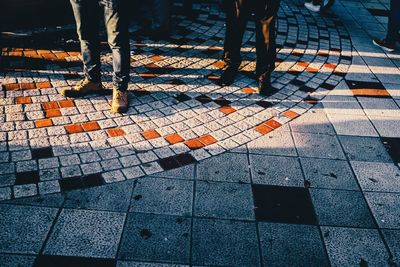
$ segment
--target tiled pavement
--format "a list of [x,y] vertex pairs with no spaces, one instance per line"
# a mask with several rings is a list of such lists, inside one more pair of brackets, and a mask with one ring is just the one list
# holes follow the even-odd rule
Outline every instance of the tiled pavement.
[[[80,78],[80,63],[72,27],[34,31],[29,42],[18,40],[3,48],[0,110],[0,266],[247,266],[397,266],[400,256],[400,54],[386,54],[371,44],[371,36],[384,36],[388,1],[336,1],[331,13],[322,15],[309,13],[299,1],[282,1],[278,22],[279,61],[273,76],[274,84],[279,92],[268,98],[257,95],[251,73],[254,68],[254,25],[250,23],[245,37],[244,58],[241,75],[233,86],[222,88],[213,84],[223,65],[220,61],[223,32],[223,15],[214,4],[195,4],[199,15],[194,21],[178,16],[175,34],[169,41],[151,41],[138,34],[136,25],[131,27],[132,43],[131,107],[126,115],[109,114],[109,93],[78,99],[65,99],[57,93],[63,88],[73,85]],[[104,50],[104,83],[109,86],[111,66],[109,54]],[[72,37],[67,43],[59,40]]]

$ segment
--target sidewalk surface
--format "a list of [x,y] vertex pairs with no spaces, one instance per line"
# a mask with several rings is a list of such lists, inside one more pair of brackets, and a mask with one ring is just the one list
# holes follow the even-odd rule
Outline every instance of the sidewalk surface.
[[[299,0],[284,0],[278,18],[278,61],[272,84],[280,91],[267,99],[255,93],[256,83],[250,76],[255,67],[255,45],[254,24],[250,22],[244,39],[242,72],[231,87],[219,87],[214,83],[223,66],[221,60],[224,31],[224,15],[214,4],[195,4],[198,17],[193,20],[177,15],[174,35],[167,41],[152,41],[140,35],[136,26],[131,26],[131,58],[130,109],[125,115],[110,114],[110,91],[77,99],[66,99],[58,93],[61,89],[72,86],[81,78],[81,63],[73,24],[60,28],[35,29],[23,36],[8,38],[3,49],[0,100],[0,266],[116,266],[120,267],[229,266],[397,266],[400,258],[400,53],[384,53],[372,44],[371,37],[385,37],[389,0],[337,0],[331,11],[325,15],[310,13]],[[105,44],[102,58],[104,86],[111,89],[111,56]]]

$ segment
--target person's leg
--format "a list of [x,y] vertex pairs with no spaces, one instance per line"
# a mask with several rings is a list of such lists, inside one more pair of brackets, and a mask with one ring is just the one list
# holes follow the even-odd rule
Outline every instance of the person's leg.
[[275,67],[276,55],[276,27],[275,22],[280,2],[279,0],[261,0],[256,6],[256,54],[257,56],[256,73],[259,78],[259,87],[260,91],[264,91],[271,88],[270,81],[270,76]]
[[400,22],[400,1],[398,0],[391,0],[391,6],[389,15],[388,20],[388,29],[386,39],[387,42],[394,45],[398,39],[399,38]]
[[112,51],[113,63],[113,95],[112,112],[124,112],[127,108],[127,89],[130,77],[129,78],[130,66],[130,53],[129,40],[128,21],[126,15],[125,0],[101,0],[100,2],[104,9],[104,19],[106,26],[108,39],[108,43]]
[[224,44],[224,54],[223,58],[227,66],[219,82],[222,85],[230,85],[233,81],[240,65],[241,61],[240,48],[241,50],[242,41],[247,22],[250,15],[250,11],[249,4],[251,4],[251,0],[226,0],[225,6],[226,10],[226,30]]
[[81,51],[83,62],[83,68],[85,79],[77,84],[74,88],[62,90],[61,94],[70,97],[74,97],[81,96],[88,93],[102,89],[101,83],[100,60],[100,43],[98,33],[99,35],[99,10],[98,1],[86,0],[70,0],[76,22],[78,36],[80,41]]
[[154,0],[153,9],[153,30],[164,31],[169,31],[170,25],[171,14],[170,13],[170,0]]

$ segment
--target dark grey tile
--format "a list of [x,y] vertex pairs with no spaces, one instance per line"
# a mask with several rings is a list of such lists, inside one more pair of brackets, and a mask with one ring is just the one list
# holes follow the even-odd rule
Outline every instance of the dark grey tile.
[[366,192],[365,196],[374,216],[375,217],[380,228],[396,229],[400,229],[400,193],[384,193],[370,192]]
[[188,215],[190,216],[192,211],[193,191],[193,181],[145,177],[137,181],[133,194],[130,207],[130,211],[162,214],[179,215],[183,216]]
[[43,254],[48,255],[55,255],[85,257],[114,258],[117,252],[117,248],[120,240],[126,215],[123,213],[100,211],[81,210],[63,209],[47,243]]
[[206,182],[200,181],[196,183],[195,204],[195,216],[205,217],[226,218],[235,219],[254,220],[254,208],[251,185],[249,184],[222,183],[218,182]]
[[261,221],[298,224],[315,224],[316,220],[313,205],[308,190],[304,188],[288,187],[273,186],[257,185],[253,185],[253,192],[256,220]]
[[190,180],[194,179],[194,173],[195,165],[193,164],[182,167],[180,167],[176,169],[166,171],[154,174],[151,176],[158,177],[172,178],[183,179],[190,179]]
[[265,266],[322,266],[330,266],[318,228],[317,226],[301,225],[266,223],[260,223],[259,225],[260,239],[263,257]]
[[218,181],[239,182],[243,182],[250,183],[250,174],[248,166],[249,165],[248,160],[246,154],[230,153],[224,153],[224,154],[213,157],[200,162],[197,166],[197,179],[203,180]]
[[252,171],[253,183],[258,184],[274,185],[283,186],[296,186],[300,187],[304,186],[304,180],[299,161],[297,158],[291,157],[268,156],[264,155],[250,155],[251,171]]
[[387,152],[384,146],[379,138],[369,137],[345,136],[339,136],[339,139],[347,156],[351,160],[360,161],[383,162],[393,162],[390,156]]
[[139,213],[130,213],[124,231],[118,258],[122,260],[132,260],[149,261],[164,262],[185,263],[189,263],[190,228],[191,220],[183,217],[162,215]]
[[319,224],[321,225],[355,227],[370,228],[376,228],[376,226],[363,195],[360,191],[347,191],[337,190],[315,189],[310,189],[310,192]]
[[102,186],[85,189],[75,190],[67,192],[65,194],[66,201],[65,202],[64,207],[68,208],[81,209],[93,209],[113,211],[122,212],[127,212],[129,205],[129,200],[132,194],[133,185],[133,181],[122,181],[124,182]]
[[361,266],[387,266],[389,255],[379,234],[378,230],[374,229],[347,228],[335,227],[321,227],[324,242],[326,246],[330,261],[332,266],[342,266],[346,267]]
[[162,263],[156,263],[154,262],[150,263],[142,262],[124,261],[118,261],[117,263],[117,267],[189,267],[189,265],[174,264]]
[[10,205],[5,204],[0,206],[0,227],[1,231],[0,238],[0,253],[18,253],[37,254],[42,246],[54,220],[58,209],[54,208]]
[[87,267],[116,267],[116,260],[111,258],[101,258],[79,257],[66,256],[44,255],[39,255],[36,259],[33,267],[55,267],[53,266],[62,267],[82,266]]
[[389,248],[394,259],[400,259],[400,231],[398,230],[389,230],[383,229],[385,230],[382,230],[384,237],[385,240],[388,245]]
[[15,204],[19,204],[33,206],[55,207],[62,207],[63,203],[64,203],[65,197],[63,194],[55,193],[57,194],[42,195],[31,197],[16,199],[5,201],[3,203]]
[[0,254],[0,263],[2,267],[18,267],[33,266],[34,260],[35,260],[35,256],[18,255],[14,255]]
[[256,227],[254,222],[244,222],[208,219],[194,219],[192,247],[192,262],[194,265],[239,266],[259,266],[260,262],[259,249],[258,250]]

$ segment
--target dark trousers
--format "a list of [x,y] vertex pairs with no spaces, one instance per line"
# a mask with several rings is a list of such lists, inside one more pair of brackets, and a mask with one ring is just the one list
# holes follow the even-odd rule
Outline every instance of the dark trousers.
[[240,52],[243,36],[248,21],[253,13],[255,14],[256,32],[256,53],[257,59],[256,70],[257,76],[266,73],[270,73],[275,69],[276,51],[276,30],[275,21],[280,2],[279,0],[226,0],[225,7],[227,10],[226,27],[226,31],[224,47],[224,60],[230,65],[234,67],[239,67],[241,60]]
[[100,82],[101,78],[100,65],[100,45],[99,32],[100,16],[104,16],[108,39],[108,43],[112,51],[113,61],[113,86],[121,90],[126,90],[129,81],[130,61],[130,51],[129,42],[128,23],[124,9],[125,0],[70,0],[75,18],[77,27],[77,32],[80,40],[84,69],[84,73],[86,78],[94,82]]
[[395,43],[398,39],[399,41],[400,20],[400,1],[398,0],[391,0],[391,6],[388,19],[388,30],[386,39],[388,43]]

